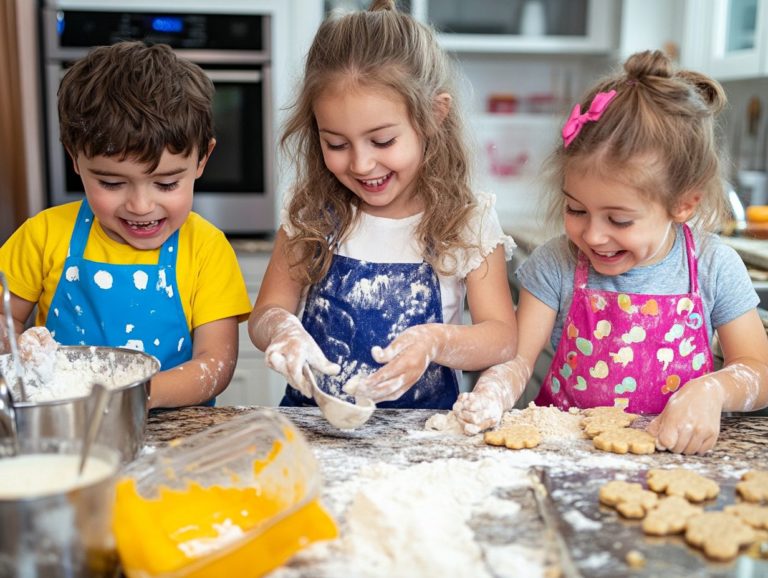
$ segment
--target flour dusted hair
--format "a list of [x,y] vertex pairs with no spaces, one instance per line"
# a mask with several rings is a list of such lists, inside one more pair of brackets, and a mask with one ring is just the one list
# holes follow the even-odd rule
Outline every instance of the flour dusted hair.
[[[296,169],[296,178],[288,208],[288,218],[295,233],[286,244],[293,277],[307,285],[324,277],[330,265],[333,249],[350,230],[360,200],[325,167],[313,106],[316,99],[330,86],[346,83],[351,87],[378,88],[392,91],[403,99],[415,130],[425,144],[425,154],[414,188],[415,194],[421,197],[425,210],[416,233],[427,261],[440,272],[447,273],[442,263],[452,249],[468,247],[461,234],[469,218],[474,199],[469,186],[469,160],[453,86],[454,72],[452,64],[429,27],[396,10],[393,0],[374,1],[369,10],[331,16],[323,22],[317,32],[307,56],[304,77],[284,127],[281,145]],[[448,93],[454,100],[443,120],[436,109],[436,96]]]
[[615,90],[616,95],[596,122],[586,122],[568,147],[560,145],[548,159],[547,177],[551,198],[549,216],[561,222],[564,208],[562,188],[566,172],[571,169],[589,172],[625,183],[641,190],[648,199],[661,202],[671,214],[686,193],[697,191],[701,193],[701,200],[692,221],[693,226],[706,230],[716,230],[722,223],[728,209],[723,188],[725,164],[716,134],[716,117],[726,104],[726,96],[720,84],[712,78],[692,71],[675,69],[669,58],[660,51],[646,51],[631,55],[624,64],[623,71],[602,79],[586,93],[579,104],[584,113],[597,93]]

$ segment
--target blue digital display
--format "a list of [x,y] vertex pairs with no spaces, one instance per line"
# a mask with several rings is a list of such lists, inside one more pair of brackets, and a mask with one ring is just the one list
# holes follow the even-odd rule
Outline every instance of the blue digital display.
[[184,24],[182,18],[163,16],[153,18],[151,24],[153,30],[158,32],[171,33],[179,33],[183,31]]

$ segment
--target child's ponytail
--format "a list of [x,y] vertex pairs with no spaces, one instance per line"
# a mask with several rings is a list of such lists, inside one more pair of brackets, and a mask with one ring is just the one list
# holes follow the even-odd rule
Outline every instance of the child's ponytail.
[[376,11],[385,10],[396,11],[396,0],[373,0],[369,6],[368,11]]

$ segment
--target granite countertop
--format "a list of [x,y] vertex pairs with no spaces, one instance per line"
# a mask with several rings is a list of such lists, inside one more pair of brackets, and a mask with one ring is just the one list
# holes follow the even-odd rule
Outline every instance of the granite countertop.
[[[525,472],[513,486],[494,489],[494,513],[481,507],[467,522],[481,551],[486,575],[495,577],[543,575],[557,567],[566,576],[614,577],[627,576],[750,576],[743,568],[767,563],[744,555],[729,563],[710,563],[697,551],[686,546],[680,537],[650,538],[643,535],[637,522],[621,520],[615,511],[598,505],[597,492],[601,484],[617,477],[642,482],[648,469],[656,467],[685,467],[716,479],[722,487],[717,503],[707,504],[707,510],[734,502],[734,485],[745,470],[767,466],[768,417],[724,417],[720,439],[715,449],[706,456],[683,456],[664,452],[645,456],[608,454],[594,449],[590,440],[546,437],[538,448],[516,451],[484,445],[481,436],[468,437],[424,430],[424,423],[436,412],[423,410],[377,410],[367,424],[355,431],[339,431],[328,424],[316,408],[274,408],[295,423],[308,442],[320,464],[323,479],[321,494],[323,503],[339,523],[343,538],[350,497],[348,487],[373,467],[382,464],[405,469],[446,460],[475,466],[512,467],[528,473],[533,467],[542,470],[554,509],[557,533],[547,526],[538,508]],[[248,412],[254,408],[220,407],[151,411],[144,451],[150,453],[176,439],[188,436]],[[316,578],[353,575],[343,571],[344,559],[307,555],[312,547],[272,574],[272,578]],[[645,555],[646,567],[631,570],[626,564],[626,553],[633,549]],[[640,418],[640,428],[649,418]],[[503,502],[514,507],[501,509]]]

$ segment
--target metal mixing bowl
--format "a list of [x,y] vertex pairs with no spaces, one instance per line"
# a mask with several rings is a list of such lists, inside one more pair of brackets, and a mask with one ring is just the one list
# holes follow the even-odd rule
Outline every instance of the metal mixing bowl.
[[[92,381],[111,381],[109,372],[131,367],[132,372],[136,369],[135,379],[117,387],[110,387],[110,395],[97,439],[100,445],[117,449],[120,453],[122,462],[126,463],[136,458],[142,448],[147,417],[147,404],[150,388],[150,380],[160,369],[159,361],[154,357],[139,351],[121,348],[77,346],[60,346],[60,350],[71,360],[83,359],[100,361],[106,373],[94,374]],[[88,417],[93,408],[89,397],[62,400],[15,402],[16,425],[19,438],[26,441],[48,438],[83,440]]]
[[[115,483],[119,462],[118,451],[96,444],[88,455],[102,461],[112,468],[112,474],[81,486],[30,497],[0,497],[0,576],[11,576],[29,578],[116,578],[119,568],[112,527]],[[79,456],[79,443],[71,440],[43,439],[31,441],[21,439],[18,455],[35,454],[53,454]],[[16,450],[10,440],[0,440],[0,461],[15,454]]]

